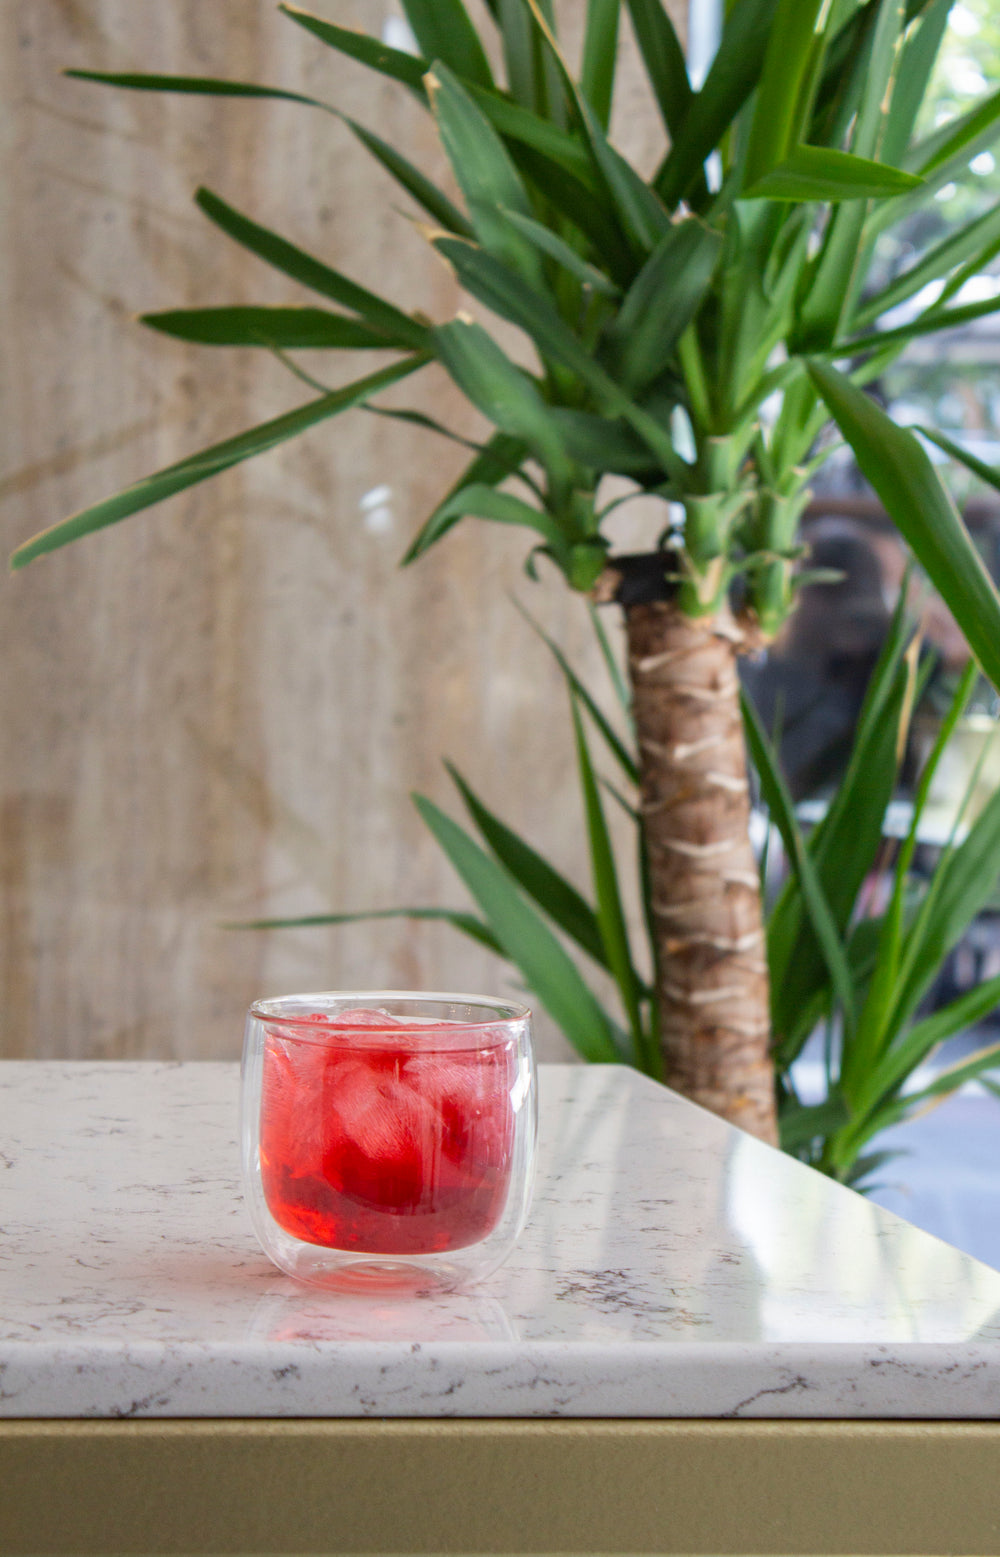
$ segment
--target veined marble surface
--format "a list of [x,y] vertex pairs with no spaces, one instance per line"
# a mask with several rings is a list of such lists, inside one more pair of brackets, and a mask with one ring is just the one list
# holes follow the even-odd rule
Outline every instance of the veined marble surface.
[[1000,1275],[622,1067],[542,1066],[540,1176],[529,1226],[510,1261],[478,1288],[438,1298],[352,1298],[298,1285],[271,1266],[256,1244],[240,1193],[237,1140],[238,1068],[224,1063],[0,1063],[0,1415],[8,1417],[477,1417],[776,1417],[997,1418],[1000,1414]]

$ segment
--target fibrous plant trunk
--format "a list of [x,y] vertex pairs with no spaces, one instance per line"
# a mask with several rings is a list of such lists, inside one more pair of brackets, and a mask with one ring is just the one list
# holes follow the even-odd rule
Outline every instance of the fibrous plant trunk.
[[671,600],[655,599],[624,605],[640,770],[642,818],[647,846],[665,1082],[676,1090],[765,1141],[777,1143],[773,1068],[769,1053],[769,990],[758,870],[749,839],[749,794],[737,672],[737,655],[748,647],[747,634],[725,606],[712,616],[689,617]]

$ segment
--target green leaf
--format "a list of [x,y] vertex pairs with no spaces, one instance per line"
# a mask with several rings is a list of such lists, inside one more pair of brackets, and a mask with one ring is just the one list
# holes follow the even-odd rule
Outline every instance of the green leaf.
[[954,328],[1000,311],[1000,295],[979,302],[952,308],[932,308],[908,324],[891,330],[881,331],[847,340],[842,340],[829,348],[828,355],[846,357],[873,350],[881,352],[924,335]]
[[828,17],[830,7],[821,0],[779,0],[770,30],[745,154],[744,177],[748,186],[759,183],[785,162],[803,136],[822,43],[817,33],[821,12]]
[[884,229],[901,223],[922,212],[930,198],[947,183],[961,178],[971,159],[994,144],[1000,135],[1000,90],[992,96],[935,132],[907,154],[903,161],[924,179],[923,187],[872,213],[866,223],[866,238],[871,241]]
[[443,228],[461,236],[472,237],[472,226],[450,200],[418,169],[389,144],[353,119],[343,116],[343,121],[367,149],[426,212]]
[[423,78],[429,67],[427,60],[390,47],[360,31],[343,28],[288,3],[283,3],[278,6],[280,11],[325,43],[379,73],[402,82],[424,99]]
[[756,710],[751,702],[741,693],[741,706],[748,747],[761,784],[761,791],[771,817],[780,832],[808,917],[827,968],[836,997],[843,1011],[846,1026],[849,1032],[855,1024],[854,986],[838,928],[825,895],[818,871],[806,847],[794,813],[794,805]]
[[571,246],[549,227],[516,211],[504,210],[502,215],[511,223],[540,250],[551,257],[585,286],[604,295],[614,297],[620,295],[620,288],[601,271],[584,260]]
[[384,348],[396,344],[368,325],[356,319],[313,308],[236,306],[221,307],[169,311],[139,316],[141,323],[174,338],[203,344],[291,349],[306,348]]
[[631,695],[623,673],[597,609],[592,603],[588,603],[588,612],[616,699],[632,730]]
[[701,90],[693,97],[678,135],[654,180],[654,187],[668,208],[674,208],[701,177],[703,165],[732,123],[759,80],[778,0],[736,0],[728,9],[720,44]]
[[992,898],[1000,873],[1000,790],[987,803],[962,844],[941,858],[922,907],[904,941],[893,1008],[887,1026],[896,1030],[913,1013],[951,948],[956,944],[970,923]]
[[783,1151],[795,1155],[817,1138],[826,1137],[849,1122],[850,1117],[842,1099],[836,1094],[818,1104],[805,1106],[791,1099],[782,1104],[779,1115],[780,1146]]
[[452,498],[465,487],[476,484],[497,485],[516,471],[527,457],[529,451],[526,442],[505,433],[497,433],[477,455],[424,523],[402,559],[402,565],[407,565],[422,555],[458,522],[460,515],[452,513],[446,520],[441,517],[442,510],[447,507]]
[[75,69],[66,69],[61,73],[67,77],[134,90],[178,93],[219,97],[224,96],[248,98],[285,100],[316,107],[332,113],[330,106],[317,99],[292,91],[255,84],[214,78],[142,73],[114,73]]
[[839,147],[846,144],[863,96],[869,69],[876,8],[870,5],[854,6],[853,0],[847,0],[847,4],[838,5],[831,14],[829,39],[824,54],[807,138],[811,143]]
[[932,442],[953,458],[963,464],[984,483],[1000,491],[1000,468],[990,466],[972,454],[955,441],[935,429],[914,425],[913,430]]
[[542,535],[557,561],[567,570],[570,566],[569,537],[550,514],[543,509],[536,508],[516,497],[487,485],[468,484],[462,487],[442,504],[437,511],[442,522],[466,516],[527,527]]
[[[905,594],[901,593],[890,629],[866,693],[847,770],[822,822],[812,831],[807,845],[838,933],[846,937],[860,891],[880,845],[885,810],[892,796],[897,772],[900,725],[906,707],[909,678],[902,663],[906,635]],[[823,987],[825,959],[793,882],[783,890],[768,919],[768,943],[775,1036],[783,1063],[790,1063],[807,1036],[813,1021],[816,992]],[[851,936],[851,953],[859,929]]]
[[895,82],[882,144],[881,152],[886,161],[894,163],[903,158],[908,148],[935,64],[954,0],[933,0],[916,28],[907,38]]
[[618,806],[631,821],[638,826],[641,820],[640,810],[609,780],[602,775],[599,781],[600,787],[608,793],[615,801]]
[[574,372],[592,389],[606,400],[621,403],[625,397],[560,316],[554,304],[534,290],[492,255],[460,239],[443,237],[435,240],[435,246],[451,264],[461,285],[500,316],[519,326],[532,340],[542,358],[556,361]]
[[481,849],[456,823],[425,797],[413,795],[419,813],[471,893],[508,958],[518,967],[525,982],[580,1054],[592,1062],[617,1063],[622,1059],[614,1040],[612,1024],[558,940],[522,896],[509,873]]
[[608,543],[602,537],[592,536],[582,541],[576,542],[570,546],[569,566],[566,570],[566,576],[571,588],[585,594],[592,590],[606,565]]
[[967,1031],[991,1015],[1000,1002],[1000,977],[993,977],[911,1027],[903,1039],[890,1047],[862,1085],[860,1102],[863,1108],[869,1108],[893,1093],[940,1044],[957,1033]]
[[693,98],[684,52],[669,14],[661,0],[628,0],[629,12],[647,76],[668,133],[672,140],[677,140]]
[[662,481],[662,470],[654,461],[647,445],[630,427],[620,421],[562,407],[552,407],[552,413],[559,426],[568,455],[584,468],[601,472],[612,472],[630,476],[637,481],[657,484]]
[[254,84],[206,78],[143,74],[117,74],[78,70],[63,71],[66,76],[139,90],[178,92],[198,95],[282,99],[316,107],[338,117],[411,195],[442,226],[457,233],[471,236],[471,227],[444,194],[394,148],[357,122],[323,101],[299,93]]
[[864,80],[864,89],[851,139],[851,150],[859,156],[868,158],[876,156],[880,149],[893,88],[900,61],[900,42],[905,26],[905,8],[899,0],[878,0],[869,61]]
[[[866,206],[852,201],[839,206],[831,217],[802,307],[793,345],[798,352],[821,349],[835,339],[845,318],[849,315],[865,252]],[[876,10],[861,94],[854,120],[850,151],[861,158],[871,158],[877,155],[891,91],[894,70],[898,65],[898,47],[904,12],[899,0],[881,0]],[[925,194],[921,188],[909,196],[897,194],[881,208],[888,211],[902,210],[908,199]]]
[[246,459],[270,449],[318,423],[364,401],[374,393],[427,364],[428,355],[409,358],[198,453],[160,471],[40,533],[17,548],[11,558],[11,569],[19,569],[39,556],[151,506]]
[[[936,245],[881,292],[856,311],[851,321],[851,329],[855,331],[872,323],[885,312],[919,292],[925,285],[946,275],[957,266],[964,266],[967,261],[985,260],[995,242],[1000,241],[1000,210],[994,209],[958,230]],[[973,274],[980,268],[976,264]]]
[[593,158],[607,190],[617,218],[634,254],[643,259],[653,250],[657,242],[670,227],[669,215],[657,195],[607,140],[589,105],[583,97],[577,94],[576,102]]
[[964,166],[972,156],[989,145],[1000,131],[1000,90],[959,116],[947,123],[916,148],[910,160],[918,172],[926,177],[960,165]]
[[895,1149],[873,1152],[856,1158],[849,1167],[844,1171],[840,1181],[862,1195],[872,1194],[878,1186],[864,1182],[885,1165],[901,1156],[908,1155],[904,1150]]
[[510,142],[536,153],[546,166],[546,176],[538,180],[539,190],[551,195],[547,185],[556,169],[561,169],[587,190],[592,201],[599,188],[592,161],[585,146],[577,137],[546,118],[495,92],[487,92],[465,83],[466,89],[478,108],[508,145],[514,155],[515,149]]
[[443,921],[499,956],[506,955],[487,925],[469,913],[437,908],[415,908],[411,907],[332,914],[322,914],[283,918],[268,918],[223,923],[221,928],[237,930],[268,930],[298,928],[312,928],[395,918],[417,921]]
[[892,794],[911,705],[913,641],[908,624],[906,591],[901,590],[887,633],[866,690],[844,779],[832,798],[825,818],[813,830],[809,845],[823,872],[828,897],[835,902],[845,924],[850,920],[857,895],[881,836],[885,809]]
[[520,176],[499,135],[449,70],[438,63],[426,81],[440,138],[467,203],[473,227],[482,246],[521,275],[538,290],[546,290],[539,251],[497,209],[503,207],[529,218],[533,210]]
[[1000,252],[1000,236],[991,243],[977,252],[970,261],[953,272],[948,278],[939,294],[935,307],[942,308],[961,292],[964,286],[971,280],[987,272],[993,261]]
[[492,73],[481,42],[461,0],[402,0],[403,9],[423,56],[432,61],[442,61],[458,76],[487,88],[493,85]]
[[985,1047],[963,1061],[939,1073],[929,1085],[917,1092],[908,1094],[905,1100],[909,1105],[952,1093],[967,1082],[980,1079],[983,1071],[1000,1066],[1000,1043]]
[[495,14],[502,40],[508,90],[517,103],[533,110],[539,109],[544,98],[544,83],[539,80],[539,58],[534,46],[535,26],[533,18],[522,0],[496,0]]
[[[679,474],[682,463],[674,451],[668,431],[645,409],[635,404],[601,367],[548,300],[537,293],[492,256],[459,239],[437,238],[434,246],[449,259],[462,286],[502,317],[516,324],[529,335],[543,359],[551,359],[575,373],[610,413],[624,417],[645,441],[669,474]],[[501,421],[488,405],[507,411],[496,392],[502,373],[500,359],[517,372],[484,331],[472,337],[473,326],[458,322],[432,332],[440,356],[468,396],[507,431],[514,432],[530,441],[549,437],[556,424],[539,396],[535,430]],[[453,365],[446,359],[457,338],[444,332],[465,331],[460,340],[463,362]],[[457,372],[468,367],[470,353],[478,358],[476,374],[469,374],[467,388]],[[487,351],[492,351],[495,371],[487,371]],[[544,426],[536,424],[538,415],[545,414]],[[542,456],[551,473],[557,467]],[[566,453],[560,438],[558,446],[563,459]]]
[[618,987],[634,1044],[636,1061],[641,1063],[643,1056],[643,1033],[640,1009],[640,986],[633,967],[612,846],[575,696],[571,696],[571,705],[579,775],[584,804],[594,886],[597,900],[597,917],[608,966]]
[[[654,906],[654,892],[648,842],[644,829],[640,826],[636,828],[637,858],[637,867],[646,940],[651,956],[653,956],[659,930],[659,917]],[[660,1001],[654,984],[650,992],[647,1023],[647,1041],[648,1073],[658,1080],[663,1080],[664,1060],[661,1045]]]
[[609,198],[630,247],[637,256],[647,255],[669,225],[669,218],[657,196],[622,156],[608,142],[601,125],[586,97],[580,92],[560,52],[553,32],[544,16],[538,0],[526,0],[558,66],[567,94],[573,103],[603,188]]
[[878,1054],[895,1039],[896,1031],[889,1027],[900,981],[899,964],[905,926],[904,918],[910,869],[917,844],[920,824],[938,766],[965,708],[978,673],[975,661],[970,660],[936,736],[932,750],[921,771],[915,794],[911,825],[895,860],[892,896],[884,916],[878,942],[876,963],[850,1058],[850,1075],[841,1074],[844,1081],[856,1082],[862,1090]]
[[546,645],[558,664],[570,691],[586,709],[610,752],[631,784],[637,787],[639,780],[638,765],[614,730],[586,687],[571,666],[562,650],[518,600],[514,599],[514,604],[524,618]]
[[465,448],[482,453],[485,446],[456,432],[434,418],[414,409],[366,405],[362,408],[368,413],[387,419],[402,421],[435,433],[440,436]]
[[568,488],[572,479],[572,470],[558,426],[530,376],[515,365],[486,331],[476,323],[459,319],[433,330],[433,338],[439,358],[460,389],[502,431],[525,442],[536,454],[558,485]]
[[812,360],[808,365],[809,374],[855,454],[862,471],[958,623],[986,675],[1000,687],[1000,598],[957,510],[942,485],[924,449],[914,435],[897,425],[867,396],[832,366]]
[[[519,102],[563,126],[566,122],[566,102],[556,72],[533,13],[523,0],[487,0],[502,35],[509,93]],[[543,7],[547,18],[554,23],[552,0],[543,0]]]
[[358,313],[374,328],[381,331],[388,342],[421,350],[429,344],[427,327],[384,300],[266,228],[252,221],[206,189],[200,188],[196,195],[196,203],[212,222],[243,247],[296,281]]
[[565,170],[562,165],[527,145],[514,142],[507,138],[506,142],[521,172],[544,201],[569,222],[581,240],[581,248],[588,241],[617,284],[628,285],[635,273],[635,262],[610,203],[602,201],[588,184]]
[[850,200],[891,197],[919,187],[921,181],[914,175],[882,163],[830,148],[800,144],[785,158],[743,192],[741,198],[787,201],[812,201],[839,202]]
[[673,349],[705,298],[721,254],[722,237],[695,218],[675,223],[658,243],[626,295],[606,340],[613,374],[631,394],[638,393],[662,374]]
[[580,81],[580,88],[593,110],[599,124],[606,132],[610,119],[616,67],[620,0],[588,0],[586,25]]
[[[742,407],[760,393],[775,346],[782,342],[790,327],[795,292],[807,259],[809,209],[801,206],[791,212],[777,204],[735,200],[729,218],[725,257],[717,285],[719,323],[712,327],[712,311],[707,311],[705,323],[717,340],[709,387],[708,375],[694,351],[698,341],[684,341],[685,350],[691,351],[698,390],[692,404],[699,426],[710,428],[719,416],[723,427],[732,427],[736,406]],[[788,369],[792,365],[785,361],[778,366]]]
[[979,1051],[962,1062],[940,1073],[933,1082],[916,1091],[905,1094],[873,1111],[866,1122],[863,1140],[905,1119],[923,1104],[934,1100],[941,1101],[968,1081],[981,1080],[984,1072],[1000,1067],[1000,1045],[992,1045]]
[[499,861],[552,921],[576,942],[599,966],[607,968],[607,957],[596,915],[593,909],[571,883],[551,866],[548,861],[490,811],[486,807],[454,766],[445,764],[482,836]]

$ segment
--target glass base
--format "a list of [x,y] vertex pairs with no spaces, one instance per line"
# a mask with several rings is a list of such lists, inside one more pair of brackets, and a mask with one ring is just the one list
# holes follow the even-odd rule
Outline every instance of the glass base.
[[406,1258],[351,1255],[342,1251],[323,1250],[313,1245],[298,1245],[292,1250],[282,1250],[284,1257],[274,1261],[293,1279],[310,1285],[347,1293],[415,1295],[452,1290],[470,1279],[468,1269],[444,1260],[416,1257]]

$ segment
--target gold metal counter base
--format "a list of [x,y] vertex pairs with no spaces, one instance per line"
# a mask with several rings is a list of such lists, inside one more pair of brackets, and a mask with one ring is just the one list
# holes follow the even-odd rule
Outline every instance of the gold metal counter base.
[[0,1554],[51,1554],[370,1554],[740,1554],[745,1557],[975,1554],[1000,1554],[1000,1423],[767,1421],[288,1420],[8,1421],[0,1424]]

